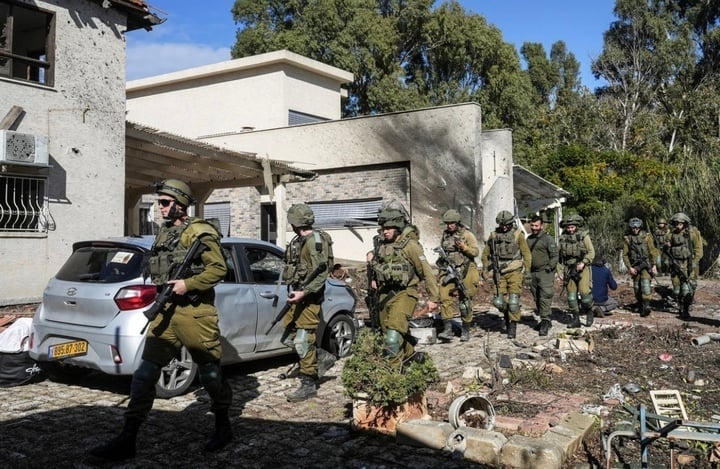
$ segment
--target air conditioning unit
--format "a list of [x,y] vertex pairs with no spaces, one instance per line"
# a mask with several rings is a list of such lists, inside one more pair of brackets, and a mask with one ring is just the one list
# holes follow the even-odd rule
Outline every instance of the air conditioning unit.
[[0,130],[0,163],[39,166],[48,166],[48,141],[47,137],[30,134],[26,134],[8,130]]

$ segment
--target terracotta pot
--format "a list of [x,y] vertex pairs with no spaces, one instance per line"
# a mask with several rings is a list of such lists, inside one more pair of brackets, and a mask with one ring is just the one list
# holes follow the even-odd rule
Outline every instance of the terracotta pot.
[[376,431],[380,433],[391,435],[395,435],[397,424],[404,421],[422,418],[427,415],[427,406],[424,392],[410,397],[407,402],[397,406],[384,407],[380,407],[369,404],[366,400],[356,398],[353,401],[353,418],[351,425],[354,429]]

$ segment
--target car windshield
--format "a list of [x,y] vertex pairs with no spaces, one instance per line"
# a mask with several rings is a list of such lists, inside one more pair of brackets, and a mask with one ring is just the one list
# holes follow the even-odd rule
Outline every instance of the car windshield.
[[142,273],[143,257],[142,253],[121,247],[108,247],[88,246],[76,250],[57,273],[56,278],[65,281],[83,282],[114,283],[127,281],[140,277]]

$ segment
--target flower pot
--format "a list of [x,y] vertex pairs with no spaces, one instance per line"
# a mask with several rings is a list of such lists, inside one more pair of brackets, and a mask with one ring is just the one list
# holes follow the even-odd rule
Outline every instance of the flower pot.
[[397,424],[404,421],[422,418],[427,415],[427,405],[424,393],[419,393],[408,399],[408,401],[400,405],[384,407],[375,406],[360,398],[353,399],[353,418],[351,424],[352,428],[358,430],[368,430],[390,435],[395,435]]

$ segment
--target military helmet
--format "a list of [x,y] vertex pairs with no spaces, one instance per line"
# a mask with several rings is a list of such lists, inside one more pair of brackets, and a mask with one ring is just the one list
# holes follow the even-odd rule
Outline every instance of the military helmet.
[[664,217],[660,217],[659,219],[658,217],[657,223],[658,225],[662,224],[667,225],[667,221]]
[[315,221],[314,213],[308,205],[304,204],[293,204],[288,210],[287,215],[287,219],[290,224],[297,227],[304,226],[312,226]]
[[679,213],[676,213],[672,216],[671,221],[673,224],[680,223],[689,224],[690,222],[690,218],[685,214],[681,212],[677,212]]
[[498,213],[496,217],[496,223],[499,225],[505,225],[510,224],[514,221],[514,217],[512,213],[506,210],[503,210]]
[[641,219],[634,217],[629,220],[628,225],[631,229],[634,228],[642,228],[643,223]]
[[453,209],[448,209],[442,216],[442,221],[445,223],[457,223],[461,221],[461,217],[459,212],[457,210]]
[[176,199],[178,203],[186,207],[187,207],[195,203],[195,200],[189,186],[183,181],[176,179],[167,179],[156,185],[156,193],[168,195]]
[[378,213],[378,224],[383,228],[396,227],[394,228],[402,229],[405,227],[406,223],[405,215],[401,210],[393,208],[387,208],[385,209],[381,209]]
[[563,227],[565,227],[569,225],[574,225],[578,227],[582,225],[584,221],[583,217],[577,214],[574,214],[570,215],[566,218],[562,220],[561,225]]

